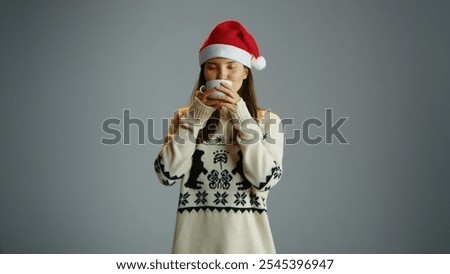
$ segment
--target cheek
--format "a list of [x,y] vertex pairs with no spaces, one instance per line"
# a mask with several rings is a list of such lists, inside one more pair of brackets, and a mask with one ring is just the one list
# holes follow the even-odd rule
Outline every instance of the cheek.
[[242,86],[242,82],[238,83],[235,83],[237,84],[233,83],[233,88],[237,93],[239,91]]
[[228,78],[234,82],[234,81],[238,82],[242,82],[244,78],[243,72],[234,72],[229,74]]
[[206,80],[207,81],[217,79],[217,73],[214,72],[216,71],[206,71],[205,69],[204,76]]
[[244,79],[242,73],[237,73],[230,75],[229,78],[233,83],[233,89],[235,90],[239,90],[241,87]]
[[235,80],[229,79],[233,81],[233,89],[237,91],[240,89],[243,83],[243,80],[242,79],[238,80]]

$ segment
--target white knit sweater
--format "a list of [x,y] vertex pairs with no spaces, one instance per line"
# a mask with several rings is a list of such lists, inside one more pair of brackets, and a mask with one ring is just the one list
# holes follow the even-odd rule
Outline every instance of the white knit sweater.
[[[164,145],[155,161],[155,172],[163,185],[172,185],[180,181],[180,194],[172,253],[276,253],[267,215],[267,199],[269,190],[280,180],[282,169],[283,146],[284,140],[280,118],[270,111],[262,112],[262,119],[257,123],[251,116],[243,100],[238,101],[236,112],[220,110],[220,122],[213,136],[206,142],[196,144],[195,140],[200,130],[215,110],[195,99],[190,108],[181,108],[175,113]],[[232,135],[233,127],[237,131],[236,138]]]

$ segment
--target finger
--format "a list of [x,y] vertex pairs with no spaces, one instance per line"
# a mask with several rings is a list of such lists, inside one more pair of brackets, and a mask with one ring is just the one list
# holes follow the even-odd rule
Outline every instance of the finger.
[[203,102],[204,102],[209,99],[211,98],[207,98],[216,90],[212,89],[209,89],[211,90],[202,91],[204,92],[199,91],[200,95],[197,97]]
[[216,90],[222,93],[223,93],[224,96],[217,96],[214,98],[219,98],[225,100],[229,99],[233,100],[237,100],[239,95],[238,94],[231,90],[217,87]]
[[[222,100],[223,99],[216,99],[212,98],[214,99],[208,99],[209,104],[210,104],[217,108],[220,108],[221,105],[225,103],[227,103]],[[225,96],[220,96],[223,97]],[[220,98],[219,96],[218,98]]]
[[213,88],[209,90],[207,90],[203,93],[205,97],[206,96],[207,97],[216,91],[216,90],[217,89]]
[[208,96],[209,99],[222,99],[226,97],[229,97],[228,91],[227,93],[222,91],[223,90],[219,90],[216,88],[214,88],[212,93],[209,95]]
[[216,87],[216,91],[217,90],[228,92],[237,93],[233,90],[232,86],[229,85],[225,83],[221,83],[220,85]]
[[235,112],[237,108],[236,104],[230,103],[221,103],[219,106],[220,109],[227,108],[232,111]]
[[[210,89],[212,90],[208,90],[202,93],[200,91],[199,94],[198,99],[205,105],[218,109],[221,100],[219,100],[212,98],[207,97],[212,94],[215,90],[216,89]],[[225,97],[224,95],[223,97]]]
[[221,103],[223,103],[236,104],[239,100],[239,98],[241,97],[237,96],[232,97],[227,95],[225,96],[217,96],[209,100],[215,100]]
[[232,85],[230,85],[224,82],[221,82],[221,86],[222,86],[232,91],[234,91]]
[[204,94],[199,90],[198,89],[195,93],[195,97],[201,98],[199,97],[202,95]]

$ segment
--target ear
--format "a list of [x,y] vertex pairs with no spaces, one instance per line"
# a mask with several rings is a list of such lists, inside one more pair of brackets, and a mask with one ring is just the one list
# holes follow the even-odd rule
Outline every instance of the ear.
[[244,80],[247,79],[248,75],[248,68],[244,66],[243,77]]

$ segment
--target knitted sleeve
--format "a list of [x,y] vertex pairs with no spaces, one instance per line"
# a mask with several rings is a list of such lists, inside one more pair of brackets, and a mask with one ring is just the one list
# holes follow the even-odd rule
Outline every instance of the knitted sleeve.
[[237,104],[237,108],[235,112],[231,112],[235,128],[238,130],[237,140],[241,148],[243,156],[243,168],[245,176],[252,184],[255,188],[261,191],[267,191],[272,187],[280,180],[282,172],[282,162],[283,154],[284,136],[281,119],[274,113],[270,111],[266,111],[263,118],[257,123],[251,116],[246,106],[245,102],[241,99]]
[[171,122],[168,133],[166,137],[165,142],[154,163],[155,171],[160,182],[165,185],[172,185],[179,181],[190,170],[192,162],[186,160],[191,158],[195,150],[196,144],[196,138],[200,129],[203,128],[207,120],[211,116],[215,109],[205,105],[196,98],[190,108],[181,109],[176,112]]

